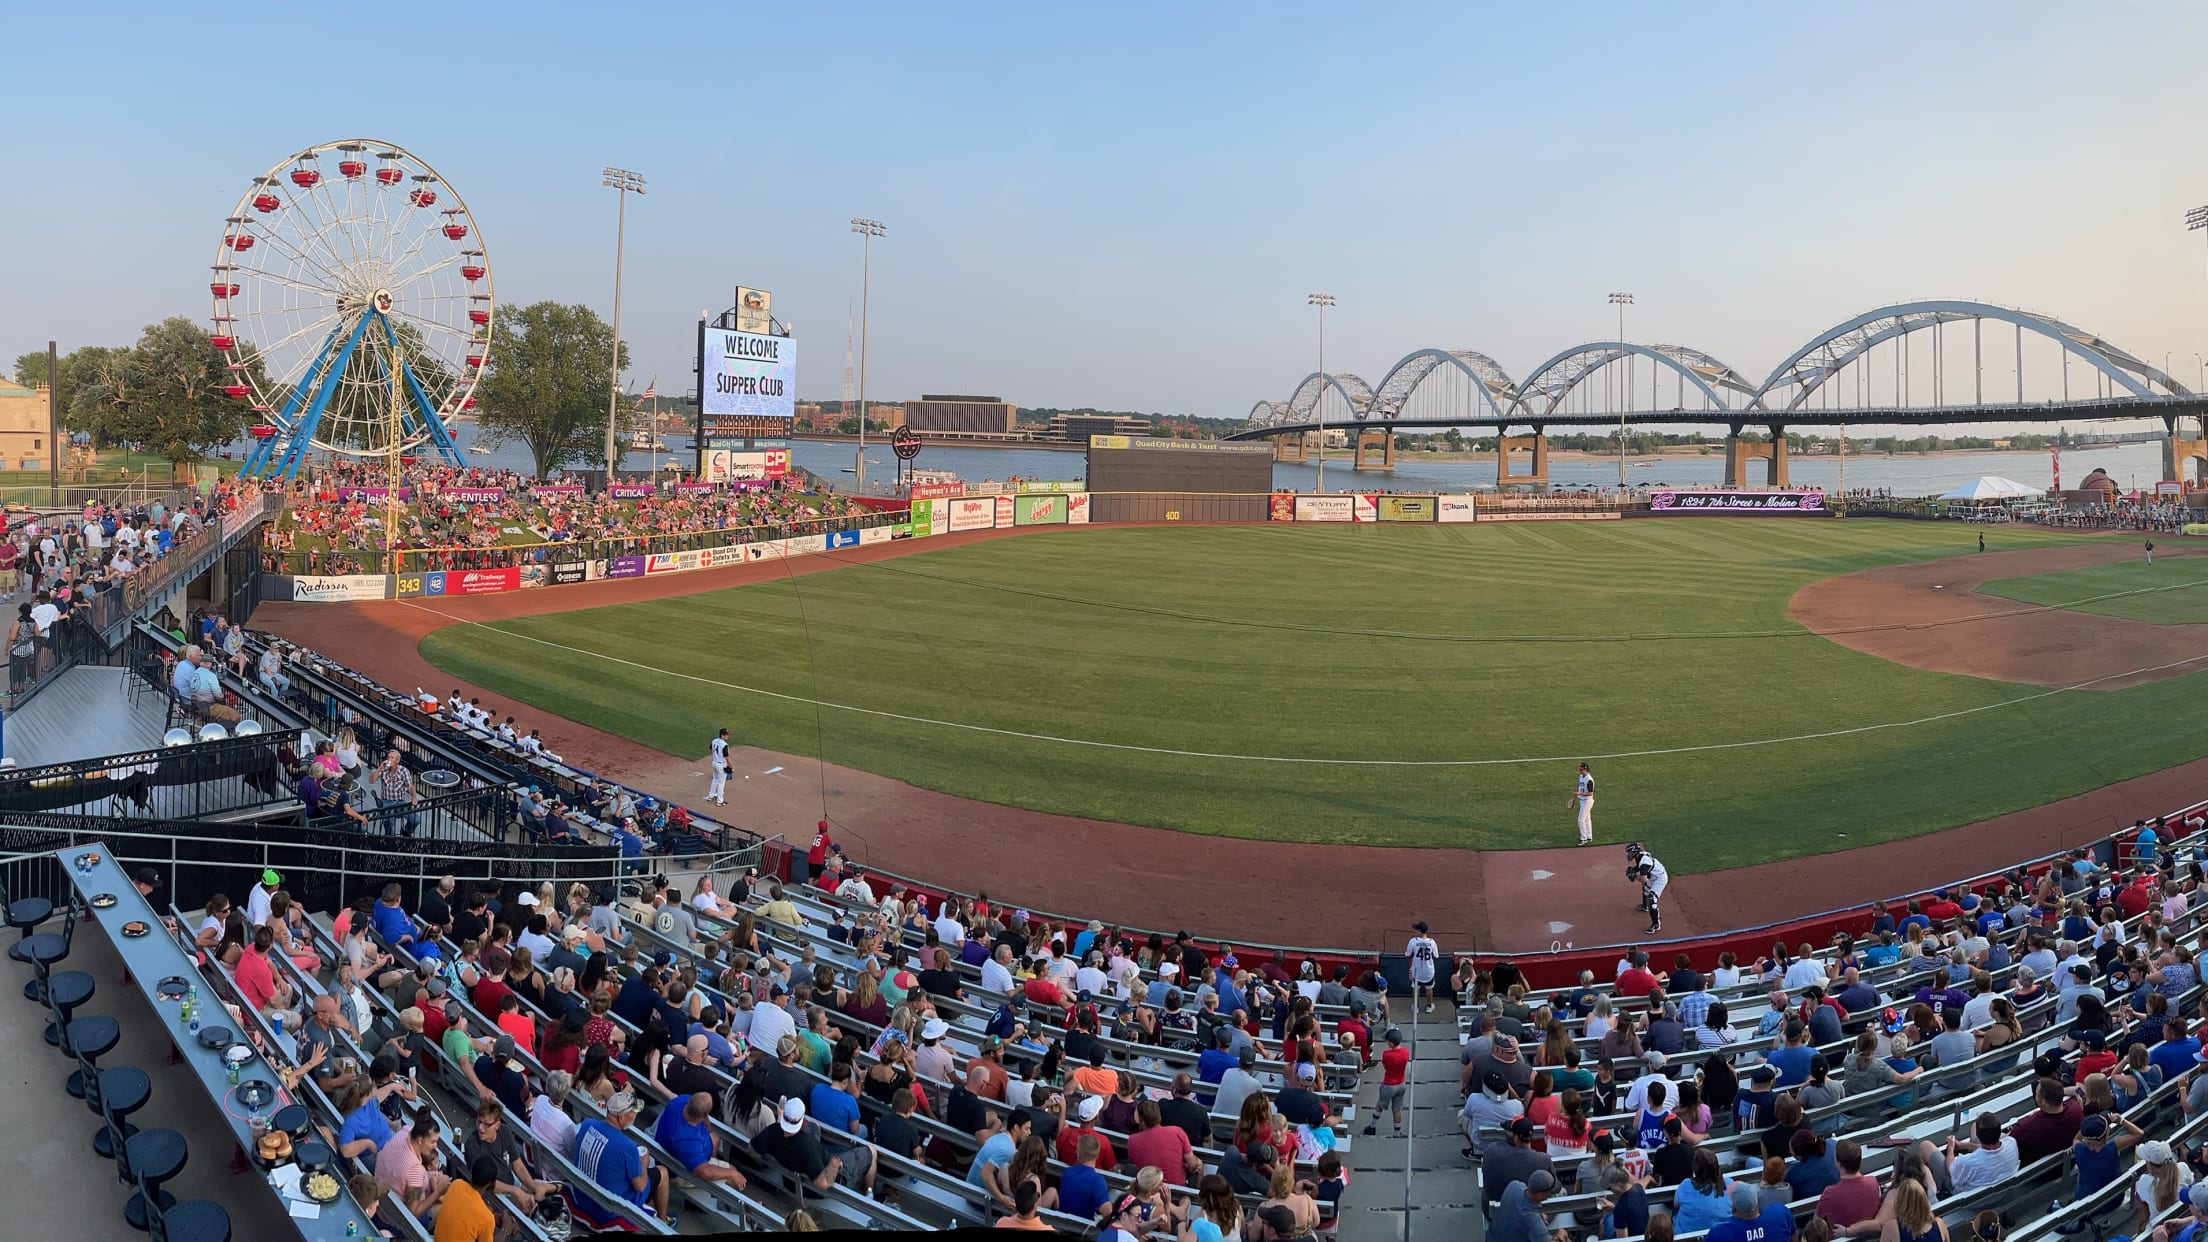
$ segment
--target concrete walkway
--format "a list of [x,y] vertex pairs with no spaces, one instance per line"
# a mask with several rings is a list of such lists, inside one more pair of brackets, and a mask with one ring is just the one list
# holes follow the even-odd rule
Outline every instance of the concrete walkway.
[[1408,1000],[1393,997],[1389,1005],[1412,1056],[1406,1136],[1392,1137],[1392,1120],[1375,1110],[1380,1073],[1368,1072],[1358,1098],[1359,1113],[1379,1131],[1369,1136],[1359,1132],[1351,1149],[1350,1182],[1342,1202],[1336,1237],[1344,1242],[1477,1242],[1484,1237],[1484,1222],[1478,1210],[1478,1178],[1459,1154],[1464,1140],[1458,1125],[1459,1048],[1454,1004],[1444,997],[1430,1014],[1412,1014]]
[[[121,1215],[130,1193],[117,1181],[113,1163],[95,1155],[90,1144],[100,1122],[81,1101],[66,1095],[63,1085],[74,1063],[43,1041],[46,1009],[23,998],[22,987],[31,977],[29,967],[0,959],[0,1166],[7,1180],[5,1236],[24,1238],[68,1238],[88,1242],[143,1242],[146,1234],[129,1229]],[[211,1199],[228,1209],[235,1239],[270,1239],[297,1235],[272,1191],[253,1182],[260,1174],[227,1172],[235,1144],[215,1104],[193,1078],[164,1064],[170,1041],[151,1006],[137,986],[121,984],[122,965],[98,925],[83,922],[63,968],[89,971],[97,990],[78,1015],[105,1014],[118,1019],[122,1040],[101,1062],[106,1067],[133,1066],[146,1070],[152,1085],[152,1101],[130,1120],[138,1128],[172,1128],[184,1135],[190,1152],[186,1169],[165,1188],[180,1200]]]

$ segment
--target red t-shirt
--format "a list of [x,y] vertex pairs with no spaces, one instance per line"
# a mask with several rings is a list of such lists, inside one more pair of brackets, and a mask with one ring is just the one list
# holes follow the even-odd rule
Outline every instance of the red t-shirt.
[[470,990],[470,999],[477,1010],[487,1015],[495,1015],[499,1013],[500,1001],[512,991],[504,982],[496,980],[485,973]]
[[823,863],[829,848],[830,840],[826,832],[816,833],[807,856],[808,862],[817,867]]
[[1936,900],[1922,908],[1922,914],[1936,922],[1951,920],[1961,915],[1961,907],[1952,900]]
[[1161,1124],[1135,1133],[1128,1138],[1128,1163],[1132,1168],[1157,1167],[1168,1184],[1186,1185],[1185,1157],[1193,1148],[1186,1133],[1177,1126]]
[[1400,1046],[1393,1046],[1386,1049],[1379,1055],[1383,1068],[1383,1085],[1402,1085],[1406,1082],[1407,1068],[1410,1061],[1410,1053],[1408,1049]]
[[1878,1182],[1874,1177],[1859,1176],[1843,1177],[1821,1193],[1816,1214],[1832,1226],[1847,1226],[1869,1220],[1877,1215],[1881,1200]]
[[2116,1066],[2119,1060],[2115,1051],[2104,1049],[2098,1052],[2088,1051],[2081,1055],[2077,1064],[2075,1074],[2076,1081],[2082,1083],[2087,1076],[2096,1073],[2105,1073]]
[[1064,1003],[1063,995],[1056,983],[1046,977],[1039,976],[1026,980],[1023,985],[1023,993],[1028,1002],[1056,1007],[1062,1007]]
[[1645,970],[1637,968],[1629,968],[1618,976],[1615,985],[1615,991],[1620,996],[1637,998],[1645,996],[1659,985],[1654,975]]
[[2121,889],[2114,895],[2114,900],[2120,911],[2128,917],[2136,917],[2145,912],[2152,901],[2146,889],[2134,883]]
[[271,965],[263,954],[249,948],[241,955],[233,972],[241,997],[249,1008],[257,1012],[263,1009],[274,994],[274,979]]
[[1116,1169],[1117,1160],[1111,1140],[1091,1127],[1077,1127],[1062,1127],[1057,1138],[1057,1151],[1061,1162],[1070,1165],[1077,1161],[1079,1135],[1086,1133],[1095,1135],[1098,1140],[1099,1148],[1096,1167],[1102,1170],[1109,1171]]

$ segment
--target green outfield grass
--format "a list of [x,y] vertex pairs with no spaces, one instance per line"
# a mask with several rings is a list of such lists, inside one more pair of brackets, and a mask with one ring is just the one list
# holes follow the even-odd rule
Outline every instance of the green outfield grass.
[[2136,559],[2053,573],[1988,581],[1977,588],[1983,593],[2034,604],[2049,605],[2160,624],[2208,623],[2208,558],[2166,556],[2149,566],[2142,555]]
[[[2208,742],[2191,677],[2115,692],[2058,692],[1903,668],[1807,634],[1787,618],[1787,598],[1807,582],[1856,569],[1969,552],[1972,532],[1935,522],[1671,521],[1352,527],[1104,528],[1026,536],[702,595],[438,631],[422,644],[432,662],[474,683],[677,755],[698,756],[722,724],[742,741],[864,768],[973,799],[1246,838],[1488,848],[1564,845],[1575,839],[1567,804],[1576,762],[1594,760],[1601,839],[1647,838],[1675,870],[1704,870],[1903,837],[2045,802],[2200,756]],[[1309,759],[1539,759],[1479,766],[1358,766],[1262,762],[1064,744],[826,708],[816,717],[811,701],[1126,746]],[[1851,730],[1871,731],[1734,749],[1601,757]],[[2018,544],[2073,542],[2077,537],[2017,530]],[[1872,727],[1967,712],[1910,728]]]

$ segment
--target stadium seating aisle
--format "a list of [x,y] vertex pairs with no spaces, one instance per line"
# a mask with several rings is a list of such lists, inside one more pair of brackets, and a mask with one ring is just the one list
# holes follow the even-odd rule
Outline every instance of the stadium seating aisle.
[[[20,995],[30,970],[10,962],[0,1000],[0,1097],[0,1166],[10,1187],[36,1186],[38,1194],[7,1194],[7,1236],[68,1238],[91,1242],[127,1242],[146,1238],[123,1222],[123,1207],[131,1192],[117,1181],[113,1164],[91,1150],[99,1119],[61,1088],[74,1064],[41,1038],[48,1012]],[[152,1085],[151,1103],[129,1120],[140,1129],[171,1128],[185,1136],[192,1156],[183,1173],[163,1187],[180,1200],[213,1199],[229,1210],[235,1238],[277,1238],[294,1232],[275,1196],[226,1171],[235,1144],[203,1088],[187,1074],[164,1063],[170,1046],[164,1025],[137,988],[120,982],[122,967],[112,945],[93,922],[80,925],[66,967],[91,973],[98,989],[80,1013],[104,1013],[117,1019],[122,1039],[101,1061],[104,1067],[135,1066],[146,1071]]]
[[1477,1174],[1455,1156],[1463,1138],[1457,1122],[1459,1068],[1455,1008],[1445,997],[1432,1015],[1419,1014],[1417,1026],[1399,1025],[1412,1056],[1406,1138],[1392,1137],[1390,1118],[1375,1107],[1382,1074],[1366,1074],[1357,1100],[1360,1114],[1377,1126],[1376,1135],[1358,1137],[1347,1165],[1349,1176],[1335,1233],[1338,1242],[1414,1242],[1418,1238],[1476,1240],[1484,1234]]

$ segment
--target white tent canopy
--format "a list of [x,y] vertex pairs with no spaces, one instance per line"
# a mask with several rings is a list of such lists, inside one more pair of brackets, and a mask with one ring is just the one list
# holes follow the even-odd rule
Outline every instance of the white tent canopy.
[[2039,496],[2047,489],[2029,486],[2000,476],[1984,475],[1939,496],[1940,500],[1986,502]]

